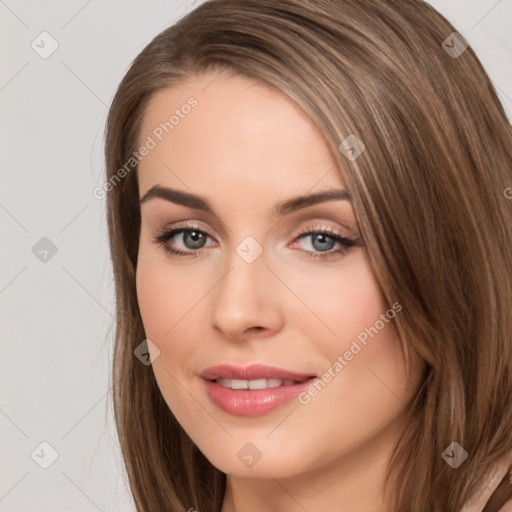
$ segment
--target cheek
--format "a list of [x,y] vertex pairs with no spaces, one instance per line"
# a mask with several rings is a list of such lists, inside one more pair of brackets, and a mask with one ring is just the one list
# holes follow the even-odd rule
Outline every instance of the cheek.
[[[331,352],[349,348],[351,341],[359,338],[364,344],[365,338],[372,339],[367,332],[376,333],[372,327],[377,326],[381,339],[394,335],[392,326],[393,320],[389,318],[395,316],[395,312],[385,301],[378,283],[362,251],[350,258],[338,269],[327,268],[316,274],[313,279],[310,273],[304,273],[297,285],[296,290],[300,290],[305,303],[312,306],[311,309],[323,324],[316,322],[322,333],[323,345]],[[381,315],[386,315],[387,310],[391,310],[385,320],[381,320]],[[296,318],[304,318],[305,314],[297,315]]]
[[137,299],[146,335],[150,339],[157,338],[161,338],[170,326],[166,315],[163,314],[164,304],[168,304],[167,300],[172,300],[172,294],[166,292],[159,265],[151,265],[143,255],[139,254],[139,258],[136,277]]
[[[385,390],[386,385],[400,393],[405,391],[407,382],[401,345],[395,326],[396,318],[400,313],[402,306],[396,302],[388,304],[366,258],[360,253],[357,258],[350,259],[338,274],[330,271],[330,279],[321,277],[315,281],[315,287],[309,286],[310,292],[306,300],[315,305],[318,316],[331,332],[319,324],[324,334],[319,338],[314,350],[321,353],[325,367],[321,371],[330,373],[325,380],[334,374],[338,377],[330,379],[337,382],[328,386],[333,393],[339,393],[348,386],[352,389],[355,396],[367,403],[373,403],[372,393]],[[301,329],[312,333],[313,329],[304,322]],[[305,281],[302,288],[307,289]],[[391,393],[388,398],[394,399]]]
[[171,273],[170,268],[165,259],[141,248],[137,269],[136,279],[137,297],[146,337],[152,341],[159,349],[159,355],[153,360],[152,367],[154,374],[163,396],[169,408],[180,416],[179,411],[186,411],[186,396],[182,396],[183,384],[183,373],[188,374],[185,362],[198,348],[193,341],[201,338],[187,324],[187,313],[193,303],[198,300],[193,300],[194,291],[187,287],[182,283],[176,281],[177,273]]
[[166,259],[165,254],[161,253],[162,249],[156,250],[144,243],[140,246],[137,266],[136,279],[137,299],[147,338],[163,341],[171,336],[174,327],[198,299],[193,300],[199,293],[194,287],[194,283],[186,276],[186,272],[180,272],[173,268]]
[[201,279],[194,273],[192,278],[189,272],[169,263],[166,256],[153,248],[141,244],[136,276],[137,299],[146,337],[152,341],[160,350],[159,356],[152,365],[157,377],[166,377],[165,371],[176,376],[176,371],[190,373],[184,365],[194,353],[198,353],[201,348],[201,340],[205,338],[199,331],[205,322],[198,322],[196,316],[201,310],[201,299],[205,293],[204,286],[200,285]]

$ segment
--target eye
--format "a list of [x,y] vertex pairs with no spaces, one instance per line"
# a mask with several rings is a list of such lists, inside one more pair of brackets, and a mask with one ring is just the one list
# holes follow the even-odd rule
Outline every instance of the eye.
[[[194,257],[199,256],[203,252],[207,238],[209,238],[208,234],[198,228],[176,228],[171,230],[163,230],[153,237],[154,242],[163,248],[166,253],[178,256],[190,256]],[[174,238],[181,240],[181,245],[190,250],[177,249],[167,244]]]
[[[328,227],[318,227],[314,228],[307,228],[301,231],[296,240],[311,239],[307,245],[313,250],[303,250],[306,256],[316,259],[323,260],[335,258],[348,252],[351,247],[363,245],[359,240],[353,240],[348,238]],[[338,244],[338,250],[331,250]]]
[[[316,227],[314,228],[307,228],[299,232],[292,245],[297,245],[297,241],[302,240],[311,239],[307,245],[310,248],[300,250],[308,257],[320,260],[325,260],[338,257],[348,252],[352,246],[362,246],[360,240],[353,240],[348,238],[328,227]],[[206,243],[209,236],[206,232],[196,227],[191,226],[186,228],[180,227],[169,230],[165,229],[159,232],[153,237],[153,241],[164,249],[166,253],[179,257],[196,257],[203,254]],[[334,250],[332,249],[338,244],[338,249]],[[168,243],[175,239],[172,245]]]

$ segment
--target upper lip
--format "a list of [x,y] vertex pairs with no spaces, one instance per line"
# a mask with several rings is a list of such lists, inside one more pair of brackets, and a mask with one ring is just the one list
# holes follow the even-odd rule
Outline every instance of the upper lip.
[[258,364],[254,364],[244,367],[239,367],[227,364],[220,364],[207,369],[199,375],[206,380],[214,380],[218,378],[236,379],[243,380],[255,380],[265,378],[272,378],[284,380],[289,380],[302,381],[315,375],[299,373],[277,367]]

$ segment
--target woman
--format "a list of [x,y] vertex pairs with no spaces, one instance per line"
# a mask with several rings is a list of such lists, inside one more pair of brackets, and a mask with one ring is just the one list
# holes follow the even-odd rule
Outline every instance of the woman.
[[472,49],[442,16],[421,0],[209,0],[156,37],[135,60],[120,85],[109,113],[106,142],[108,222],[118,307],[114,368],[114,407],[121,446],[137,511],[329,510],[418,512],[505,511],[511,508],[512,419],[512,130],[490,81]]

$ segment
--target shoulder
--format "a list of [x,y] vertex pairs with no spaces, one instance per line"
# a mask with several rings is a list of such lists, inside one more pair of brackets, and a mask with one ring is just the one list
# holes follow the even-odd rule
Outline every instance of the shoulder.
[[512,512],[512,499],[505,503],[502,508],[500,508],[498,512]]
[[[470,499],[466,502],[460,512],[482,512],[487,511],[486,504],[502,481],[510,481],[512,474],[509,477],[510,465],[512,461],[510,455],[506,455],[491,471],[489,471],[478,489],[474,493]],[[512,512],[512,499],[510,499],[498,510],[495,509],[491,512]]]

